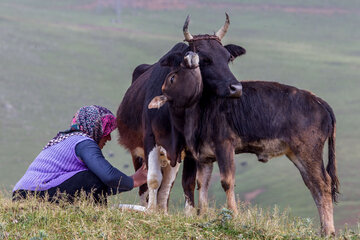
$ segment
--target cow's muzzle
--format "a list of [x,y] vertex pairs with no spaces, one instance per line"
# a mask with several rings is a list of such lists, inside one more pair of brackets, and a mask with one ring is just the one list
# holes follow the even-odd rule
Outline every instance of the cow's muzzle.
[[242,87],[241,83],[237,83],[235,84],[230,84],[229,88],[230,92],[229,97],[238,98],[242,95]]

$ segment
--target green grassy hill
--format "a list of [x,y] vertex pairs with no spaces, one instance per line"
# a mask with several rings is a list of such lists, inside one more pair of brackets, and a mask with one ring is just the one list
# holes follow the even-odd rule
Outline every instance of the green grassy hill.
[[[30,239],[34,240],[57,239],[215,239],[297,239],[312,239],[320,240],[329,238],[321,238],[309,218],[292,218],[285,212],[280,212],[277,207],[268,210],[264,210],[244,204],[239,204],[239,214],[235,216],[225,208],[216,210],[212,208],[203,216],[185,217],[182,211],[167,215],[162,213],[152,214],[119,209],[115,207],[107,207],[96,205],[89,201],[82,200],[72,205],[61,203],[57,205],[33,199],[22,202],[13,203],[8,199],[0,196],[0,239]],[[339,232],[336,239],[360,239],[360,228],[355,231],[347,229]]]
[[[360,67],[360,30],[358,26],[360,18],[360,5],[357,0],[341,1],[332,0],[317,2],[295,0],[291,1],[279,0],[270,2],[262,0],[250,1],[187,1],[188,6],[163,10],[143,8],[123,7],[120,22],[114,21],[116,17],[113,8],[96,6],[95,0],[72,0],[56,1],[34,0],[1,0],[0,8],[0,186],[7,191],[11,190],[44,145],[59,131],[67,128],[72,116],[80,106],[92,104],[104,105],[115,112],[126,90],[130,84],[132,71],[138,64],[155,62],[176,43],[183,40],[182,26],[187,14],[191,14],[190,32],[194,33],[214,33],[225,21],[224,11],[230,14],[231,26],[223,42],[237,44],[246,48],[247,54],[235,61],[231,68],[239,80],[261,80],[276,81],[309,90],[327,101],[333,108],[337,118],[337,159],[342,193],[339,204],[335,208],[336,228],[342,228],[345,223],[355,225],[360,215],[359,161],[360,153],[360,131],[357,125],[360,119],[359,71]],[[274,159],[265,165],[256,161],[255,155],[237,155],[236,192],[242,200],[248,199],[262,207],[272,207],[275,203],[282,209],[290,207],[292,216],[315,217],[314,223],[318,223],[315,205],[296,168],[285,158]],[[128,174],[133,173],[130,155],[116,143],[116,133],[112,142],[104,150],[105,155],[113,154],[109,161]],[[210,193],[212,201],[222,206],[225,200],[216,169],[213,175]],[[172,211],[182,207],[183,197],[179,173],[172,195]],[[116,197],[113,201],[137,202],[136,190]]]

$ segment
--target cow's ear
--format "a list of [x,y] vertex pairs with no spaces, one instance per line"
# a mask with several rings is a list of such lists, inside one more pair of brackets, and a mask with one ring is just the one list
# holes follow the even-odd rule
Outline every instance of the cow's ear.
[[148,105],[148,109],[153,109],[157,108],[158,109],[164,105],[168,100],[166,96],[162,95],[154,97]]
[[181,65],[180,64],[182,60],[182,53],[180,52],[177,52],[167,55],[160,59],[160,62],[161,66],[166,66],[170,67],[175,66]]
[[229,45],[224,46],[229,52],[232,56],[233,59],[246,53],[246,50],[242,47],[237,45],[231,44],[227,44]]

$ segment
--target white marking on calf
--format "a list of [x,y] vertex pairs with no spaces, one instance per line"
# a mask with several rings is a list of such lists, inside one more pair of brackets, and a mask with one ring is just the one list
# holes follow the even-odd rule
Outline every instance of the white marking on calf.
[[176,163],[175,167],[171,167],[168,163],[167,166],[162,168],[163,172],[163,178],[160,189],[159,188],[158,195],[158,204],[159,208],[165,210],[163,211],[167,212],[167,204],[170,192],[171,189],[177,175],[180,165],[179,163]]
[[[166,150],[160,146],[156,146],[149,154],[148,159],[148,163],[149,167],[147,180],[149,196],[148,209],[150,210],[154,210],[158,208],[163,210],[167,213],[167,204],[170,192],[180,166],[180,164],[176,163],[175,167],[171,167],[170,162],[167,157]],[[144,193],[144,197],[146,201],[146,196]]]
[[163,178],[162,176],[160,162],[160,150],[158,146],[155,146],[150,152],[148,156],[148,169],[147,182],[149,190],[149,196],[148,209],[151,210],[155,210],[157,205],[157,193]]

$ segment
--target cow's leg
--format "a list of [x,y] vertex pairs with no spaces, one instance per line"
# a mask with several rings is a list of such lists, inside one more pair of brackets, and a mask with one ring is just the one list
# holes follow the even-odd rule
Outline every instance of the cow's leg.
[[140,186],[139,189],[140,202],[142,206],[147,206],[148,204],[149,197],[149,193],[147,184],[144,184]]
[[[139,151],[137,147],[137,149],[131,153],[132,157],[133,165],[136,172],[142,165],[143,163],[143,158],[144,152],[142,148],[141,150],[142,154],[140,153],[139,155]],[[138,192],[140,197],[140,201],[142,206],[147,206],[148,194],[148,188],[146,183],[142,185],[141,185]]]
[[304,182],[310,191],[317,207],[319,212],[321,227],[321,234],[326,236],[335,234],[335,231],[333,217],[333,207],[331,191],[331,179],[324,167],[322,156],[322,147],[312,150],[309,146],[309,149],[303,149],[299,151],[295,154],[292,152],[287,154],[288,158],[293,162],[300,172]]
[[234,150],[232,144],[228,141],[217,144],[215,152],[219,167],[221,180],[221,184],[223,188],[226,193],[227,201],[228,208],[237,214],[237,210],[234,190],[235,184],[235,171],[236,169],[234,161]]
[[170,192],[178,172],[181,163],[177,163],[175,167],[171,167],[169,163],[164,167],[162,169],[163,175],[163,179],[160,188],[158,192],[158,204],[159,208],[163,210],[166,213],[168,209],[168,204]]
[[197,173],[196,178],[198,187],[199,195],[199,200],[198,198],[199,203],[198,206],[199,210],[199,214],[201,214],[205,213],[208,206],[208,194],[209,184],[211,179],[211,175],[213,170],[213,162],[211,161],[209,162],[198,162],[197,167]]
[[148,210],[153,211],[151,210],[156,210],[157,206],[157,193],[162,181],[162,177],[160,161],[159,154],[160,156],[160,151],[159,147],[156,146],[149,152],[148,157],[148,167],[147,184],[149,189],[149,193]]
[[197,171],[196,160],[195,160],[190,152],[186,152],[185,158],[184,159],[183,170],[182,181],[182,185],[185,196],[185,215],[188,216],[192,215],[195,211],[195,207],[194,194],[196,183],[196,175]]

